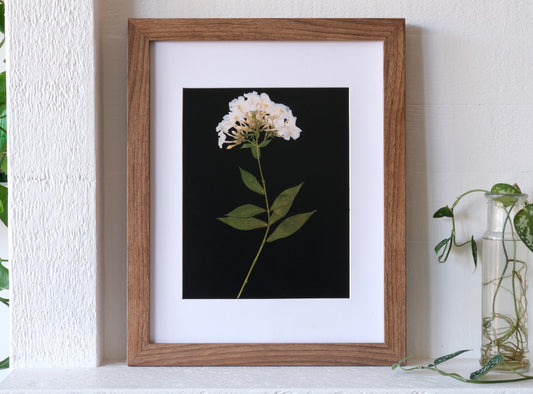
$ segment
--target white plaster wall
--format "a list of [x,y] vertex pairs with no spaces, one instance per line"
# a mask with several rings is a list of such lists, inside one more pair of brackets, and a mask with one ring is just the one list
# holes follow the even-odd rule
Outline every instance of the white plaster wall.
[[[405,17],[407,25],[407,198],[408,352],[421,356],[438,354],[464,348],[478,349],[480,341],[480,274],[474,271],[467,251],[455,256],[445,265],[437,265],[432,249],[447,234],[447,224],[431,219],[432,213],[468,188],[487,187],[496,182],[518,182],[526,192],[533,194],[533,167],[530,162],[533,151],[533,79],[531,75],[533,27],[533,3],[527,0],[277,0],[273,1],[255,0],[98,0],[101,28],[103,141],[105,301],[105,357],[124,360],[126,344],[126,62],[127,17]],[[471,231],[480,236],[485,225],[483,196],[467,200],[468,213],[462,215],[466,225],[459,230],[459,236],[467,236]],[[476,349],[471,357],[480,353]]]
[[[2,360],[9,355],[9,310],[5,305],[1,304],[0,307],[0,360]],[[8,229],[2,222],[0,225],[0,258],[5,259],[9,259],[8,251],[9,247],[8,242]],[[0,72],[2,72],[6,69],[4,60],[6,56],[5,51],[5,44],[0,50]],[[9,298],[9,290],[5,290],[0,293],[0,297]],[[7,373],[4,371],[0,371],[0,379]],[[3,264],[9,268],[9,262]]]
[[97,213],[95,113],[95,50],[93,0],[67,2],[60,0],[7,0],[8,102],[10,171],[9,176],[11,250],[11,363],[12,367],[96,366],[98,362],[99,338],[97,307]]

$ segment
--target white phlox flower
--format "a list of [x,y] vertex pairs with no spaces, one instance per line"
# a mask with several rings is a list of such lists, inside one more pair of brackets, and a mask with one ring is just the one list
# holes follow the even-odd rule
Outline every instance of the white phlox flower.
[[293,139],[297,139],[301,133],[301,129],[296,126],[296,117],[294,117],[290,108],[283,104],[274,103],[265,92],[260,94],[254,91],[245,94],[234,99],[229,104],[230,112],[224,116],[221,122],[217,125],[216,130],[218,134],[218,143],[219,147],[229,149],[247,142],[257,144],[276,137],[280,137],[286,140]]

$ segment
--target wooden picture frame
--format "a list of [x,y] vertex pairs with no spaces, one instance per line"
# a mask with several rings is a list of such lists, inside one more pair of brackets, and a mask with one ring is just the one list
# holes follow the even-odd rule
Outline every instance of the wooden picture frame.
[[[128,213],[127,239],[128,253],[128,365],[137,366],[331,365],[389,365],[404,357],[406,349],[406,323],[405,230],[405,21],[401,19],[130,19],[128,29],[128,183],[127,193]],[[157,41],[297,41],[323,41],[327,42],[350,41],[379,41],[383,43],[383,102],[384,234],[383,238],[384,296],[384,341],[380,343],[152,343],[150,338],[151,234],[151,176],[150,172],[151,110],[150,105],[151,59],[150,44]]]

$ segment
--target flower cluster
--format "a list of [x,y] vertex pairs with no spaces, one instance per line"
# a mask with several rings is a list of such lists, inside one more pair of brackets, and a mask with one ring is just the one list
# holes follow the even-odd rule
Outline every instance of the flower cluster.
[[229,103],[230,112],[226,114],[216,128],[218,135],[218,144],[221,149],[225,143],[227,149],[246,143],[258,144],[269,140],[275,137],[280,137],[286,140],[293,139],[297,139],[301,133],[301,129],[296,126],[296,117],[294,117],[290,108],[282,104],[274,103],[265,92],[260,94],[254,91],[240,96]]

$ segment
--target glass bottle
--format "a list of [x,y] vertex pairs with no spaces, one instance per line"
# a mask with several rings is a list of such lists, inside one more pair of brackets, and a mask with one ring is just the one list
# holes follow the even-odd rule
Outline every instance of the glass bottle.
[[[488,211],[487,231],[483,234],[481,259],[482,271],[482,341],[480,364],[484,364],[497,354],[503,355],[506,364],[518,371],[523,372],[529,370],[528,346],[527,307],[527,259],[529,255],[529,250],[522,242],[514,230],[513,219],[515,214],[523,205],[527,195],[523,194],[506,195],[487,193]],[[505,367],[499,365],[498,369],[508,371]]]

